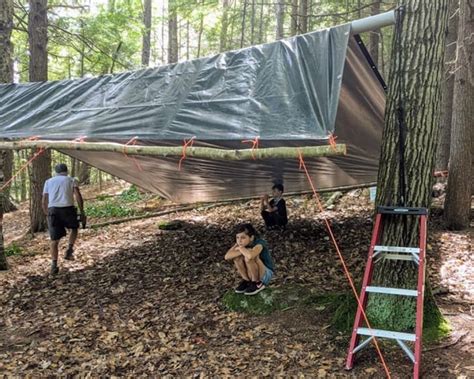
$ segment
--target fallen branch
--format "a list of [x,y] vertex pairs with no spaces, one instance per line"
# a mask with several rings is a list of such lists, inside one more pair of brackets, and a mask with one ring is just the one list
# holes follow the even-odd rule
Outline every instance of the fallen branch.
[[[299,158],[300,153],[306,158],[346,155],[346,144],[338,144],[333,146],[329,145],[319,146],[289,147],[279,147],[252,149],[224,149],[204,147],[190,147],[186,148],[186,156],[191,157],[215,160],[242,160],[276,158]],[[4,141],[0,141],[0,150],[18,150],[35,148],[65,150],[90,151],[100,151],[121,153],[125,153],[129,155],[158,156],[164,157],[173,156],[183,156],[183,147],[130,145],[116,143],[102,142],[88,142],[54,141],[39,140],[37,141],[12,141],[8,142]]]

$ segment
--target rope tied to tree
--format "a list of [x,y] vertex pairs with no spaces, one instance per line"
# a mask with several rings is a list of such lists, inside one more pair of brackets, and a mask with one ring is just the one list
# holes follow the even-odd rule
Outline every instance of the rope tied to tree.
[[131,157],[127,154],[126,150],[127,146],[132,145],[136,145],[138,138],[136,135],[135,137],[131,138],[123,147],[123,152],[124,156],[128,159],[131,159],[137,168],[141,173],[143,170],[142,166],[140,164],[137,159],[133,156]]
[[252,143],[252,150],[251,152],[253,160],[256,160],[255,152],[259,147],[259,136],[257,136],[252,140],[243,140],[242,143]]
[[192,147],[193,144],[196,137],[194,136],[189,139],[190,140],[184,139],[183,142],[182,155],[179,161],[178,166],[178,171],[181,171],[182,163],[186,158],[186,151],[188,147]]

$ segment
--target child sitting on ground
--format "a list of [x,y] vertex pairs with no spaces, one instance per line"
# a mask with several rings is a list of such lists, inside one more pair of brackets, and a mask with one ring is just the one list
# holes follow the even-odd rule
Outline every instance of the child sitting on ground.
[[236,233],[236,244],[229,249],[225,256],[225,260],[229,261],[233,261],[236,268],[243,280],[235,290],[236,293],[243,293],[246,295],[255,295],[267,286],[273,274],[274,270],[273,263],[266,241],[259,239],[255,229],[251,224],[247,223],[238,226]]
[[264,220],[267,230],[278,228],[285,228],[288,221],[287,214],[286,203],[282,196],[283,194],[284,188],[282,184],[275,184],[272,188],[273,199],[269,201],[268,195],[262,196],[261,201],[261,214]]

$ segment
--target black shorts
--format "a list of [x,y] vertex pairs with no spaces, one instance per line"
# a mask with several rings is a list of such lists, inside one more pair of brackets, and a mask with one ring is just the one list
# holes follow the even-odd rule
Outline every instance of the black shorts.
[[73,205],[69,207],[52,207],[48,208],[48,227],[51,239],[52,241],[58,240],[67,235],[65,228],[72,229],[79,229],[79,224],[77,210]]

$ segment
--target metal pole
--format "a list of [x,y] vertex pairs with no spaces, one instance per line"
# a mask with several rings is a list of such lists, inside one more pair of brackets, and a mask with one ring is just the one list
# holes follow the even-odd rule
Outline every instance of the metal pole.
[[389,26],[395,24],[396,19],[395,18],[395,11],[393,10],[387,12],[372,16],[367,17],[359,20],[355,20],[351,22],[351,34],[357,34],[377,29],[382,27]]

